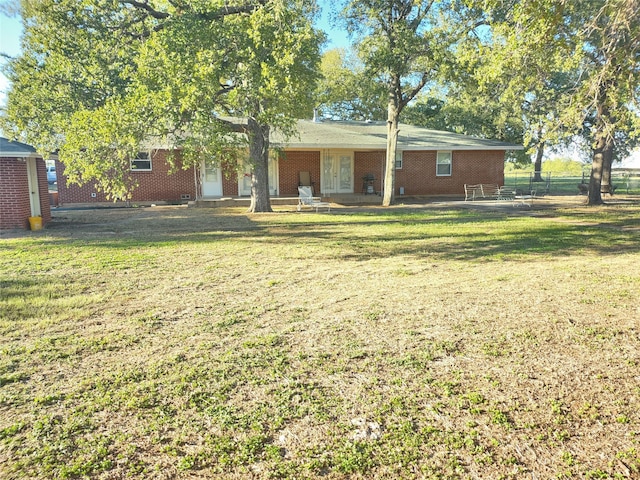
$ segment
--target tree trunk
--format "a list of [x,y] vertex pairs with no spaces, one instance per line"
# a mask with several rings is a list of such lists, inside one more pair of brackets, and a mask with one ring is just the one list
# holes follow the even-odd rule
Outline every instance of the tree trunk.
[[601,193],[601,187],[604,158],[604,152],[606,144],[605,134],[601,132],[597,135],[596,145],[593,154],[593,159],[588,192],[588,198],[587,205],[599,205],[603,204]]
[[605,193],[613,195],[613,186],[611,182],[611,172],[613,159],[614,147],[612,142],[608,141],[605,146],[603,153],[603,165],[601,187],[601,193]]
[[394,203],[395,195],[395,168],[396,154],[399,126],[399,110],[391,99],[388,106],[387,135],[386,164],[383,191],[384,192],[382,206],[389,206]]
[[613,152],[613,139],[608,131],[607,124],[610,119],[608,103],[607,105],[609,83],[605,81],[599,85],[599,90],[595,128],[595,146],[593,152],[593,159],[588,194],[587,205],[599,205],[603,204],[601,189],[602,189],[603,174],[606,162],[611,161]]
[[542,161],[544,153],[545,143],[544,141],[540,141],[537,148],[535,164],[534,165],[534,175],[533,182],[542,182],[543,180],[541,175],[542,165]]
[[272,212],[270,201],[268,178],[269,150],[269,125],[261,125],[254,119],[250,117],[248,120],[248,129],[250,160],[252,166],[251,187],[251,202],[248,212],[251,213]]

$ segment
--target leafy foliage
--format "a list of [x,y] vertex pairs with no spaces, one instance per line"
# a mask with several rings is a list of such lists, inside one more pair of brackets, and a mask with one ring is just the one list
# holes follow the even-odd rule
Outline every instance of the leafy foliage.
[[592,173],[589,188],[589,204],[601,203],[600,191],[603,174],[609,171],[615,148],[624,151],[632,146],[639,130],[638,101],[640,90],[640,10],[637,0],[610,0],[563,2],[547,0],[509,3],[497,1],[479,2],[490,9],[492,62],[484,72],[498,78],[506,72],[513,72],[508,83],[509,89],[519,93],[515,98],[524,99],[528,108],[527,115],[533,114],[530,132],[538,132],[530,137],[536,142],[553,141],[577,135],[583,135],[593,147]]
[[429,82],[435,80],[435,76],[446,63],[450,47],[456,38],[454,32],[445,14],[453,2],[445,1],[377,0],[348,1],[342,13],[348,28],[359,36],[357,51],[364,64],[364,73],[367,78],[374,78],[385,87],[387,106],[387,122],[388,126],[383,199],[383,205],[388,206],[393,202],[395,186],[395,160],[400,116],[405,108]]
[[341,49],[332,49],[323,54],[321,63],[322,79],[319,84],[318,97],[319,113],[326,117],[344,120],[385,120],[386,116],[385,93],[385,86],[375,78],[370,77],[366,74],[364,66],[355,53]]
[[[8,72],[12,85],[3,122],[13,134],[45,151],[58,150],[72,181],[83,182],[94,180],[112,197],[127,198],[135,184],[128,171],[129,163],[145,140],[152,148],[160,146],[184,150],[184,166],[197,165],[205,158],[221,161],[220,153],[258,142],[250,160],[256,172],[266,171],[266,143],[271,127],[292,135],[295,118],[310,110],[322,37],[311,25],[316,3],[288,0],[238,1],[234,6],[218,0],[180,2],[113,0],[91,0],[86,2],[45,0],[41,2],[24,2],[22,12],[26,28],[22,55],[9,63]],[[269,209],[266,176],[256,174],[256,195],[267,196],[262,208]]]

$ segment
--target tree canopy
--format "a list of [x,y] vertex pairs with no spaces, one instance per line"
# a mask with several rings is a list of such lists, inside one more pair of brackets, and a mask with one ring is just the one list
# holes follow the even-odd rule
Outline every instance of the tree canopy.
[[548,141],[557,143],[562,137],[583,136],[592,147],[592,170],[589,188],[589,204],[602,204],[601,189],[603,173],[609,170],[615,149],[625,151],[633,145],[639,133],[640,55],[640,2],[636,0],[583,0],[573,1],[537,0],[507,3],[495,0],[479,2],[487,11],[491,27],[491,38],[487,45],[492,51],[492,61],[482,73],[486,76],[502,76],[507,72],[511,72],[507,89],[517,93],[515,98],[529,107],[530,134],[536,135],[538,143]]
[[[112,197],[126,198],[134,186],[128,164],[145,141],[182,149],[185,166],[199,165],[202,158],[250,161],[253,170],[251,211],[270,211],[267,176],[269,131],[275,128],[292,135],[296,118],[311,112],[322,34],[312,26],[316,3],[298,0],[238,0],[235,4],[219,0],[158,1],[149,0],[47,0],[21,3],[25,29],[21,56],[9,62],[7,73],[12,85],[3,119],[6,130],[44,151],[58,150],[71,181],[95,181]],[[229,158],[240,146],[249,149],[249,159]]]
[[[422,2],[379,0],[348,3],[343,14],[351,29],[360,33],[357,48],[365,65],[365,76],[387,85],[389,140],[385,185],[393,186],[394,120],[402,114],[406,122],[468,134],[489,137],[525,144],[527,154],[536,153],[536,170],[539,171],[545,149],[578,143],[583,138],[592,150],[592,170],[588,203],[601,204],[600,189],[606,189],[612,159],[623,155],[638,144],[640,63],[639,59],[640,25],[640,5],[638,0],[581,0],[573,2],[552,0],[508,1],[497,0]],[[384,204],[388,204],[393,195],[392,187],[385,194]],[[514,155],[512,160],[529,162],[529,156]],[[426,86],[427,92],[417,93]]]
[[[309,117],[313,106],[319,107],[323,115],[336,118],[388,120],[388,138],[383,205],[393,203],[395,184],[395,157],[400,116],[411,123],[524,144],[541,159],[545,148],[582,138],[591,146],[593,159],[588,203],[599,204],[613,158],[637,145],[640,137],[640,0],[512,0],[344,0],[341,17],[356,39],[353,56],[340,49],[318,54],[323,37],[313,26],[315,2],[296,0],[136,0],[23,0],[20,5],[25,27],[22,54],[8,63],[7,74],[12,84],[2,122],[6,131],[44,151],[58,150],[71,181],[95,181],[112,197],[126,198],[134,185],[128,162],[146,140],[181,150],[185,166],[199,165],[203,158],[252,166],[252,211],[270,211],[267,170],[269,133],[273,128],[292,136],[296,118]],[[316,90],[319,66],[325,78]],[[249,159],[239,152],[249,150]]]
[[435,76],[438,71],[446,62],[449,47],[453,41],[450,26],[445,20],[447,10],[451,2],[447,1],[383,0],[355,0],[347,2],[343,12],[348,28],[359,36],[358,51],[365,66],[364,71],[367,77],[376,79],[385,86],[387,105],[387,143],[383,192],[383,205],[387,206],[393,203],[395,195],[395,162],[400,115],[404,109]]

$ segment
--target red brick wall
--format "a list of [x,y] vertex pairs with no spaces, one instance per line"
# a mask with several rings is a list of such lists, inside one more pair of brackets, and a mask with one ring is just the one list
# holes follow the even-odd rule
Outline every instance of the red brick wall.
[[[65,168],[64,164],[57,160],[56,161],[57,184],[58,196],[58,205],[63,205],[66,203],[81,203],[102,202],[106,201],[105,196],[94,187],[93,184],[85,184],[81,186],[74,184],[67,184],[67,180],[64,174]],[[97,196],[93,199],[90,194],[94,192]]]
[[224,196],[238,196],[238,173],[237,169],[233,166],[225,165],[223,162],[222,169],[222,191]]
[[[504,151],[454,151],[452,157],[452,176],[436,177],[436,151],[405,151],[403,157],[403,168],[396,171],[396,195],[403,186],[405,195],[464,195],[464,184],[491,183],[504,184]],[[193,169],[184,170],[180,169],[169,175],[170,166],[166,161],[166,152],[158,151],[152,157],[152,172],[132,172],[132,176],[139,181],[139,186],[133,193],[132,201],[154,201],[181,202],[181,194],[188,194],[195,199],[195,185]],[[320,193],[321,151],[289,151],[281,155],[279,162],[279,196],[298,196],[299,172],[309,171],[316,195]],[[362,179],[367,173],[375,176],[374,189],[379,192],[382,188],[385,151],[366,152],[354,152],[354,193],[362,193]],[[107,201],[105,196],[92,185],[78,186],[67,186],[63,166],[57,161],[59,204],[103,202]],[[223,176],[223,195],[238,196],[238,176],[234,171]],[[96,197],[92,198],[90,193],[95,193]]]
[[13,158],[0,158],[0,229],[28,228],[28,218],[31,214],[30,208],[28,184],[27,169],[26,162]]
[[195,199],[196,186],[194,172],[194,168],[182,169],[179,154],[175,160],[175,166],[173,169],[167,161],[168,151],[155,151],[152,157],[152,171],[148,172],[131,172],[133,178],[137,181],[139,185],[133,192],[133,201],[154,201],[181,202],[181,195],[186,194],[190,195],[191,200]]
[[[195,199],[196,190],[194,172],[193,167],[185,170],[181,168],[179,156],[176,160],[176,165],[174,170],[167,161],[167,151],[155,151],[152,157],[152,171],[131,171],[131,177],[138,183],[138,187],[133,190],[131,202],[161,202],[178,203],[182,202],[181,195],[188,194],[191,200]],[[95,183],[91,182],[82,186],[75,185],[67,185],[64,173],[64,165],[56,161],[56,167],[58,174],[58,181],[59,203],[96,203],[109,201],[104,194],[96,188]]]
[[[454,162],[457,160],[463,164],[463,171],[461,174],[464,178],[460,192],[464,192],[464,184],[490,183],[500,185],[504,185],[504,167],[505,151],[461,151],[453,153]],[[456,171],[454,163],[454,172]]]
[[374,178],[374,188],[376,192],[380,192],[382,188],[383,177],[384,173],[384,166],[386,158],[385,151],[375,151],[373,152],[355,152],[354,159],[354,193],[362,193],[363,183],[363,177],[369,174],[373,174]]
[[[27,163],[23,160],[15,158],[0,158],[0,229],[29,228],[28,219],[31,215],[28,180]],[[51,221],[51,214],[46,176],[46,164],[41,158],[36,160],[41,213],[43,226]]]
[[301,171],[310,172],[310,177],[314,187],[314,191],[317,196],[320,192],[320,151],[288,151],[281,155],[278,163],[279,175],[279,196],[298,196],[299,175]]
[[400,186],[405,188],[405,195],[446,195],[453,194],[464,195],[464,184],[470,184],[489,183],[501,185],[504,183],[504,151],[453,151],[452,158],[452,176],[436,176],[436,151],[405,151],[403,155],[403,168],[396,171],[396,194],[398,194]]

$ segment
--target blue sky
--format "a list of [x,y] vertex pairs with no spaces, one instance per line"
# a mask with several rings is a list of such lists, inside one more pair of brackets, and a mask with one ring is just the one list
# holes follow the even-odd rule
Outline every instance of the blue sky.
[[[0,12],[0,53],[14,56],[20,53],[20,45],[19,41],[22,30],[21,23],[19,18],[9,18]],[[4,75],[0,74],[0,104],[4,104],[5,94],[8,86],[7,81]],[[0,58],[0,63],[4,64],[4,58]]]
[[3,14],[0,14],[0,51],[12,55],[19,53],[19,39],[22,30],[21,23],[19,18],[11,18],[7,17]]

